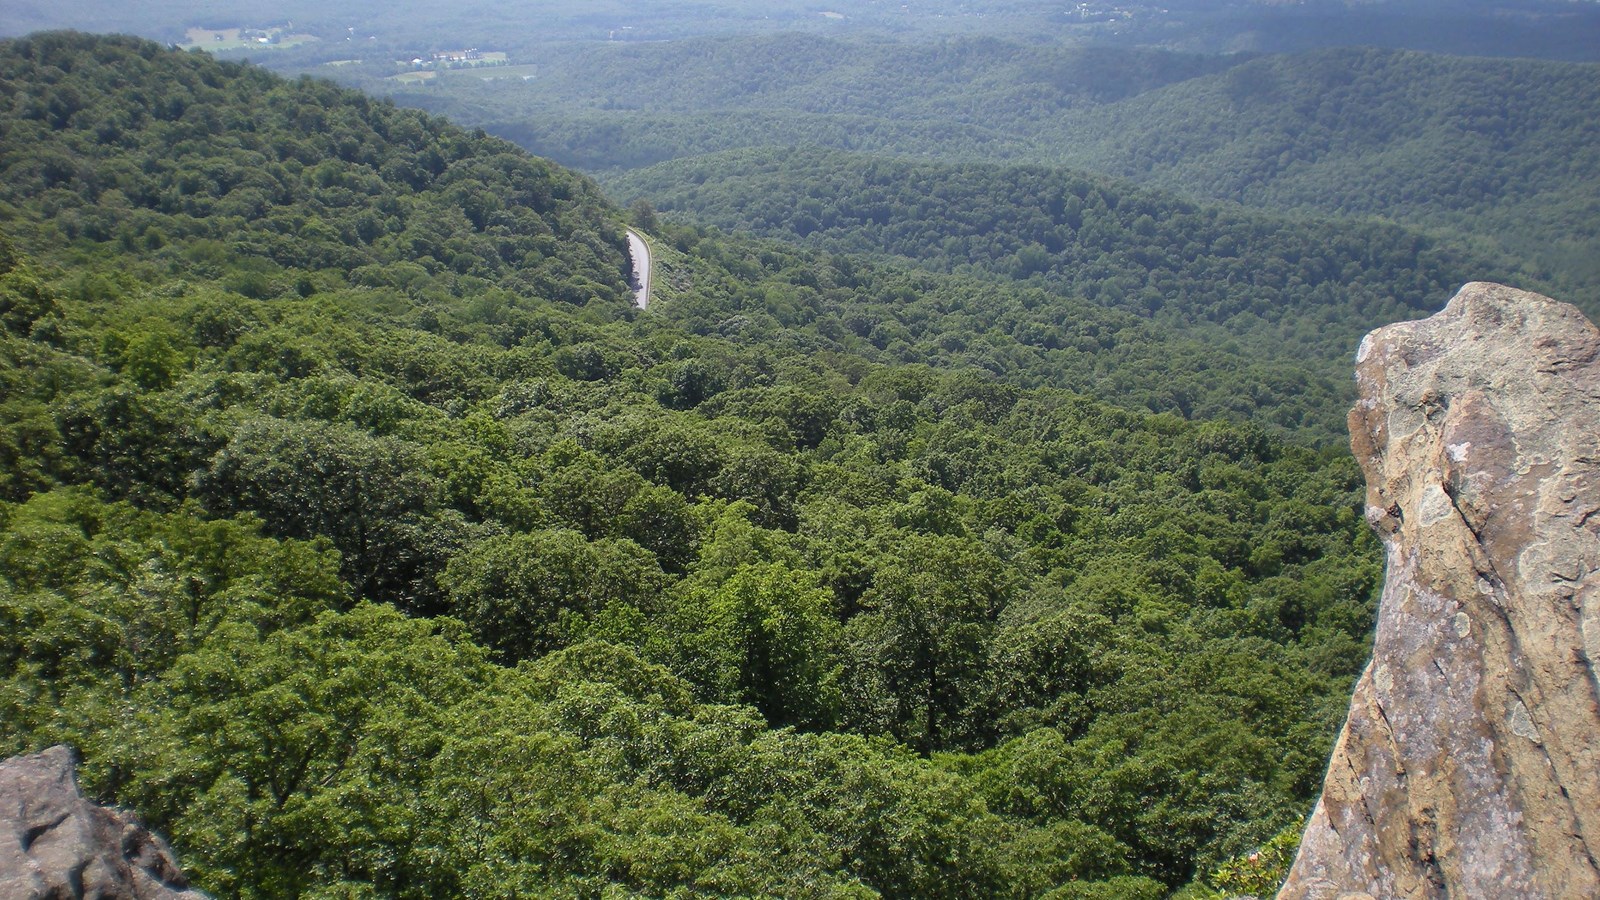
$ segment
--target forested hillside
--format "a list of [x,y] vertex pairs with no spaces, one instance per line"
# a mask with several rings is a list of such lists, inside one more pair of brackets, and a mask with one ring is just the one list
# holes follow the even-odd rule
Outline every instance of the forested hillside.
[[[908,162],[822,150],[750,150],[677,161],[616,178],[611,187],[621,197],[643,196],[679,218],[792,239],[832,252],[879,254],[940,272],[984,273],[1007,283],[1034,287],[1049,319],[1067,320],[1072,306],[1054,298],[1080,298],[1240,349],[1268,365],[1303,363],[1302,371],[1331,383],[1343,380],[1352,348],[1370,327],[1432,309],[1460,283],[1478,278],[1538,283],[1503,258],[1466,252],[1395,224],[1291,219],[1216,204],[1204,206],[1072,170]],[[1341,441],[1348,388],[1329,395],[1271,404],[1281,412],[1296,405],[1311,413],[1305,435]]]
[[987,38],[965,38],[929,43],[872,43],[817,36],[788,34],[697,39],[656,44],[554,45],[533,50],[515,78],[496,78],[493,71],[448,73],[419,91],[380,78],[394,73],[391,64],[339,70],[341,79],[367,74],[362,86],[393,93],[399,102],[447,112],[563,162],[592,170],[638,167],[669,159],[740,147],[784,143],[926,155],[949,159],[1037,159],[1051,154],[1057,127],[1069,111],[1130,97],[1153,88],[1226,69],[1240,60],[1147,50],[1066,46]]
[[1054,376],[1151,387],[1197,348],[1135,314],[1083,303],[1062,320],[1057,295],[649,222],[663,260],[659,302],[637,313],[623,283],[622,216],[587,181],[488,137],[311,80],[290,81],[130,39],[54,34],[0,43],[0,753],[67,741],[81,750],[88,789],[136,809],[173,841],[198,884],[218,896],[462,896],[1161,897],[1260,877],[1255,849],[1305,815],[1350,683],[1364,661],[1378,562],[1348,457],[1282,442],[1261,426],[1128,410],[1061,389]]
[[[4,74],[10,99],[0,200],[34,204],[51,238],[225,269],[245,296],[268,296],[287,271],[342,270],[352,282],[423,281],[452,293],[493,288],[532,291],[581,303],[620,300],[626,293],[622,229],[601,211],[603,201],[591,182],[486,138],[307,79],[288,84],[258,69],[163,51],[153,45],[96,45],[109,61],[79,47],[14,61]],[[305,295],[317,286],[308,280],[295,288]]]
[[[643,44],[555,46],[534,51],[515,77],[484,82],[479,73],[445,73],[422,89],[368,77],[362,85],[481,126],[542,154],[614,179],[617,171],[738,148],[808,146],[959,162],[1065,165],[1126,178],[1197,199],[1224,199],[1267,210],[1397,221],[1517,259],[1568,294],[1594,291],[1600,272],[1592,222],[1600,215],[1600,78],[1595,64],[1468,58],[1389,50],[1336,49],[1268,57],[1191,55],[1143,49],[1041,45],[992,38],[889,45],[786,34]],[[394,73],[387,63],[366,69],[369,77]],[[348,79],[362,68],[339,70]]]
[[1385,217],[1474,235],[1590,287],[1600,281],[1600,246],[1593,227],[1600,211],[1600,66],[1517,60],[1472,59],[1379,50],[1334,50],[1253,60],[1224,73],[1196,78],[1085,113],[1073,121],[1074,136],[1065,157],[1074,163],[1170,189],[1277,209]]

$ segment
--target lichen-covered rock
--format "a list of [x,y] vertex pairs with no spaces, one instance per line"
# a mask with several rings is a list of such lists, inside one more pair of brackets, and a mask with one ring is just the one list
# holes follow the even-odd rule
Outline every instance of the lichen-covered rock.
[[1505,286],[1477,283],[1465,286],[1443,311],[1428,319],[1379,328],[1363,342],[1357,360],[1359,399],[1349,418],[1353,446],[1367,478],[1367,517],[1386,543],[1388,563],[1371,664],[1361,676],[1318,803],[1280,898],[1600,898],[1600,688],[1594,664],[1600,655],[1600,333],[1574,307]]
[[7,900],[37,900],[61,898],[134,898],[138,900],[203,900],[203,894],[189,890],[168,846],[126,812],[94,804],[84,797],[77,785],[72,754],[68,747],[56,746],[37,754],[13,757],[0,763],[0,898]]

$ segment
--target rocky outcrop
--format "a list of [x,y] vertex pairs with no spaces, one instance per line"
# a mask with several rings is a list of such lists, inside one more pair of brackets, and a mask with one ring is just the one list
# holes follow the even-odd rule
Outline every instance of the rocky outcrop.
[[203,894],[189,890],[169,848],[161,839],[137,823],[130,813],[94,804],[84,797],[77,785],[72,752],[59,745],[34,755],[18,756],[0,762],[0,898],[7,900],[41,900],[47,898],[134,898],[144,900],[202,900]]
[[1370,898],[1600,898],[1600,688],[1595,669],[1600,647],[1600,333],[1572,306],[1503,286],[1479,283],[1466,285],[1441,313],[1425,320],[1381,327],[1366,338],[1357,356],[1358,402],[1349,417],[1352,445],[1367,477],[1367,517],[1387,545],[1387,568],[1372,661],[1360,679],[1302,847],[1279,898],[1339,900]]

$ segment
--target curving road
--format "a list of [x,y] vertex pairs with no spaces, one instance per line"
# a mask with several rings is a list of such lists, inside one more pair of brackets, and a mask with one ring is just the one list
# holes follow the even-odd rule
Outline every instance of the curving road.
[[638,308],[646,309],[650,300],[652,267],[649,247],[643,236],[631,229],[627,229],[627,235],[633,268],[633,283],[635,287],[635,303]]

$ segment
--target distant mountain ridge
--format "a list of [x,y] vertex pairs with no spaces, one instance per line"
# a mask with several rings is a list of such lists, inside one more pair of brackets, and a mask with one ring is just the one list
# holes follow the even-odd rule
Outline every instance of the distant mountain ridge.
[[482,82],[458,75],[421,91],[375,81],[368,86],[487,129],[567,164],[604,174],[741,147],[798,144],[944,161],[1066,164],[1202,198],[1223,199],[1278,211],[1387,219],[1460,235],[1523,259],[1567,296],[1583,296],[1600,283],[1600,237],[1600,64],[1449,56],[1400,50],[1322,49],[1287,55],[1206,57],[1138,49],[1047,47],[984,38],[933,44],[877,44],[793,34],[552,50],[531,82]]
[[[639,166],[681,156],[781,140],[955,158],[1038,158],[1051,152],[1045,141],[1055,139],[1051,124],[1072,111],[1133,96],[1147,90],[1229,68],[1247,57],[1212,57],[1155,50],[1042,44],[1009,38],[959,37],[933,42],[875,42],[802,34],[698,38],[676,42],[554,45],[530,52],[530,71],[519,78],[485,83],[470,75],[455,75],[422,91],[382,80],[361,80],[362,86],[481,126],[564,163],[593,170]],[[329,73],[350,79],[351,69]]]
[[1250,60],[1230,70],[1171,85],[1075,115],[1062,155],[1073,164],[1197,196],[1234,200],[1252,206],[1328,214],[1378,216],[1480,236],[1577,279],[1600,280],[1600,130],[1600,65],[1448,57],[1407,51],[1331,50]]
[[103,0],[61,0],[55,3],[17,2],[0,7],[0,35],[63,27],[136,32],[148,38],[179,40],[185,27],[258,26],[290,21],[322,40],[294,51],[271,50],[272,58],[325,61],[376,50],[385,53],[438,40],[468,46],[490,42],[517,53],[550,42],[648,42],[732,34],[807,33],[882,41],[925,41],[972,35],[998,36],[1040,43],[1134,46],[1208,53],[1292,52],[1336,46],[1380,46],[1450,53],[1583,60],[1600,55],[1600,11],[1593,3],[1556,0],[1299,0],[1290,4],[1265,0],[1127,0],[1063,4],[1052,0],[1022,0],[977,4],[960,0],[922,0],[917,4],[867,3],[814,4],[805,0],[771,0],[758,6],[733,0],[549,0],[533,18],[517,5],[478,4],[468,11],[414,0],[350,0],[335,7],[304,0],[284,0],[267,10],[244,0],[169,0],[132,7]]

